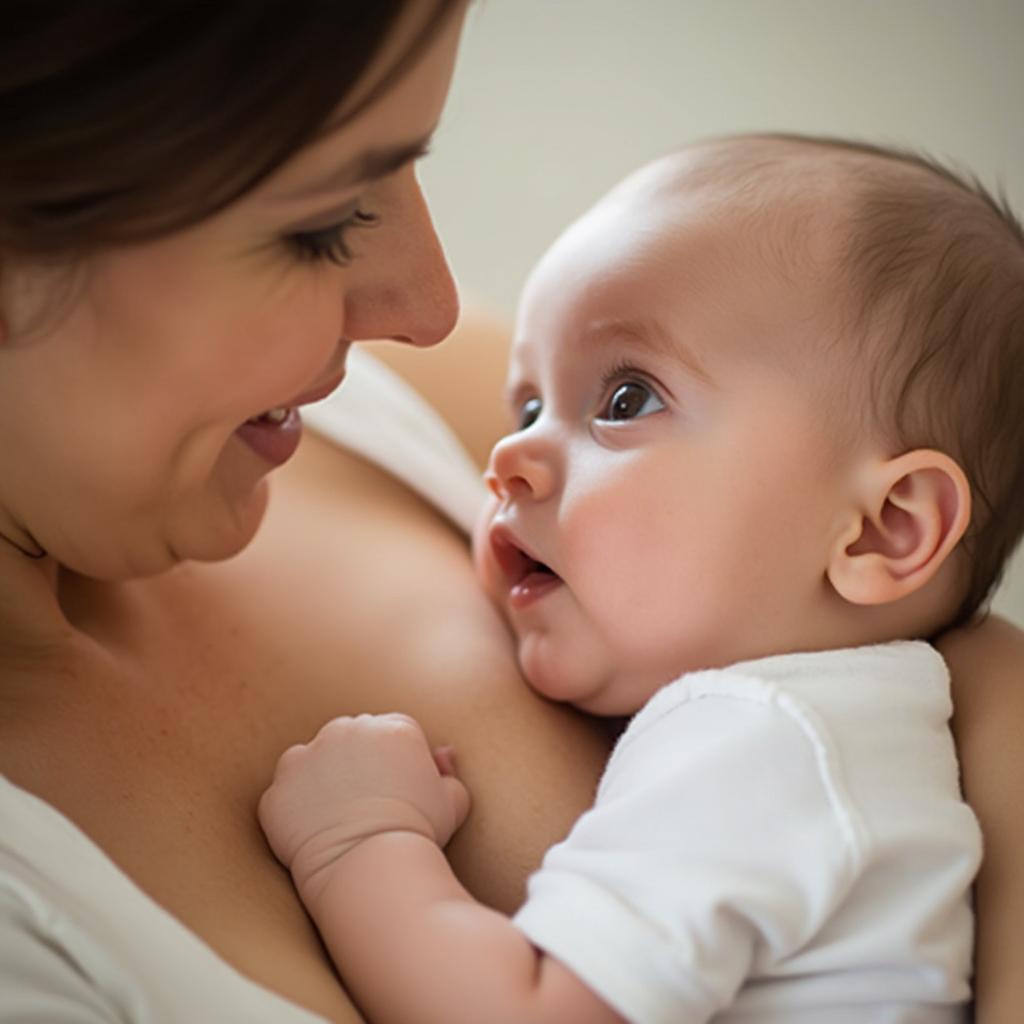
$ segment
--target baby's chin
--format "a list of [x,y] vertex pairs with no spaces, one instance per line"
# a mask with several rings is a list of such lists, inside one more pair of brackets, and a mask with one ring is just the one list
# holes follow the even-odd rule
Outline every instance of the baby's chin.
[[633,714],[640,706],[629,692],[629,687],[622,684],[615,673],[604,666],[584,665],[581,659],[576,659],[577,664],[566,664],[543,642],[544,638],[529,637],[519,640],[517,648],[520,671],[531,688],[542,697],[560,703],[568,704],[585,713],[603,717],[619,717]]
[[635,702],[613,688],[603,690],[584,700],[572,702],[574,707],[580,711],[597,717],[618,718],[629,716],[636,712],[639,708]]

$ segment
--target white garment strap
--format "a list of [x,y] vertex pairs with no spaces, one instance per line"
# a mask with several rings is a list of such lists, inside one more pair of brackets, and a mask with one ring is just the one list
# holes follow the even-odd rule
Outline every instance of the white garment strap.
[[434,408],[403,379],[360,347],[354,345],[348,356],[346,379],[338,390],[322,402],[303,410],[304,419],[319,433],[390,472],[432,504],[468,535],[486,493],[480,473],[464,447]]

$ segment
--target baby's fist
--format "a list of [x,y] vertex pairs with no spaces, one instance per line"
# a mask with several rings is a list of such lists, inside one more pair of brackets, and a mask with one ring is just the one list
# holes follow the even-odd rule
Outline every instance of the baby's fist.
[[260,800],[258,818],[277,857],[290,869],[301,892],[324,881],[329,870],[357,843],[383,832],[412,830],[444,846],[465,818],[469,808],[469,795],[462,783],[446,770],[443,774],[423,732],[416,721],[401,714],[336,718],[323,727],[311,743],[290,748],[279,760],[273,783]]

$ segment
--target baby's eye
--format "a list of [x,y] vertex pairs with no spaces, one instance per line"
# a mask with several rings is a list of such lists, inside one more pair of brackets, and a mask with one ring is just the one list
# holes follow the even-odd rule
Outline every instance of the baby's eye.
[[599,418],[611,421],[619,421],[628,420],[648,415],[664,408],[664,404],[650,387],[640,381],[628,381],[616,386]]
[[518,421],[517,430],[523,430],[527,429],[535,423],[541,414],[542,408],[542,404],[540,398],[534,397],[526,400],[520,407]]

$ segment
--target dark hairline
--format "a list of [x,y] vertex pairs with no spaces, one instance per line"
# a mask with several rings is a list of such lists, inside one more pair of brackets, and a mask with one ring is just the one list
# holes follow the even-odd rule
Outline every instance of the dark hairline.
[[423,157],[428,151],[435,127],[418,139],[388,147],[366,150],[340,167],[333,169],[320,179],[281,196],[281,200],[309,199],[321,193],[336,191],[381,178],[393,173],[402,167]]

